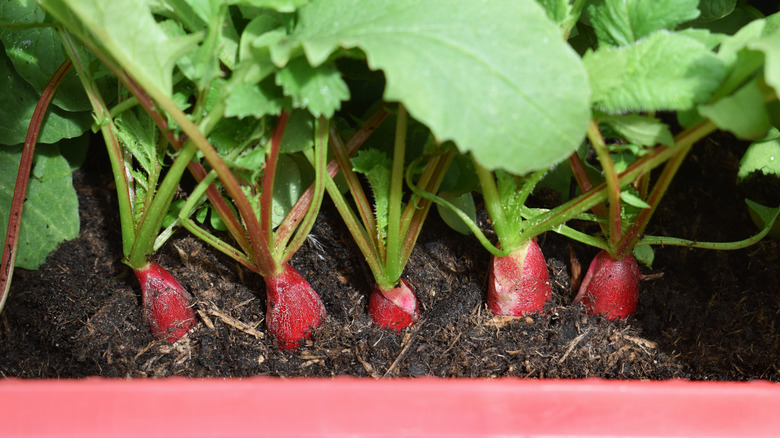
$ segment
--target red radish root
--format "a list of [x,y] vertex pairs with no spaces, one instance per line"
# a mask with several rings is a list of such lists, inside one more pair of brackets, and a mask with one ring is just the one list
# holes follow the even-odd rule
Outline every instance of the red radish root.
[[310,336],[313,328],[318,327],[327,313],[318,295],[300,273],[287,264],[280,274],[265,277],[267,300],[266,325],[269,331],[277,341],[280,349],[291,350],[296,349],[300,341]]
[[398,287],[382,291],[377,285],[372,292],[369,302],[369,314],[375,324],[381,327],[398,332],[415,323],[419,318],[419,313],[417,300],[413,292],[406,281],[402,279]]
[[515,316],[521,316],[541,310],[551,297],[551,287],[545,259],[537,243],[532,239],[526,246],[504,257],[492,257],[489,275],[489,282],[487,300],[488,305],[494,315]]
[[154,261],[145,267],[134,271],[141,287],[142,293],[142,300],[145,316],[150,326],[151,332],[155,339],[172,343],[178,340],[194,326],[196,321],[194,311],[192,307],[192,297],[171,274]]
[[637,307],[639,295],[639,282],[642,277],[633,254],[621,260],[614,260],[607,251],[601,250],[593,260],[582,282],[578,293],[574,299],[574,303],[582,303],[589,313],[603,316],[608,320],[624,319],[633,313]]

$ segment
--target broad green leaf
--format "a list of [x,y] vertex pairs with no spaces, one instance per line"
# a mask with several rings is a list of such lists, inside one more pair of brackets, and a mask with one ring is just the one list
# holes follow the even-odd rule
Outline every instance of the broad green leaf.
[[[32,85],[36,92],[40,93],[45,87],[54,73],[66,59],[60,39],[53,27],[36,27],[22,30],[0,27],[0,38],[7,54],[19,75]],[[0,1],[0,21],[18,25],[40,23],[45,20],[45,11],[33,1],[13,0]],[[66,111],[83,111],[92,110],[89,102],[75,73],[71,71],[63,80],[54,96],[52,103]]]
[[606,112],[615,113],[629,111],[685,110],[699,103],[706,102],[718,87],[725,76],[726,70],[723,62],[700,42],[690,38],[664,31],[657,31],[647,38],[629,46],[618,48],[605,47],[585,54],[583,61],[590,75],[593,104]]
[[[0,144],[11,145],[20,144],[24,142],[32,115],[39,98],[39,93],[15,72],[11,63],[4,53],[0,53],[0,86],[3,90],[0,94]],[[69,112],[50,106],[38,139],[40,143],[53,143],[65,138],[74,138],[82,135],[88,130],[93,121],[89,112]]]
[[283,96],[281,88],[275,85],[272,77],[270,77],[256,85],[247,83],[235,85],[230,89],[230,93],[226,100],[226,105],[225,116],[243,118],[252,116],[259,119],[266,115],[278,115],[283,108],[290,106],[289,98]]
[[280,28],[281,24],[277,17],[266,14],[255,17],[246,27],[241,35],[239,50],[239,67],[235,73],[240,76],[242,81],[250,83],[257,83],[264,79],[278,68],[272,63],[269,46],[277,43],[287,36],[287,32]]
[[766,83],[773,87],[776,93],[780,93],[780,31],[776,31],[771,34],[750,42],[746,45],[750,49],[763,52],[765,56],[764,79]]
[[[72,184],[71,168],[66,159],[60,155],[58,146],[41,145],[37,148],[32,176],[29,181],[26,199],[24,206],[15,266],[25,269],[36,269],[45,262],[46,258],[61,242],[75,238],[79,231],[78,199]],[[0,147],[0,228],[4,237],[8,222],[8,214],[12,199],[21,153],[21,147]]]
[[701,12],[697,9],[699,0],[598,0],[591,3],[587,9],[590,20],[594,28],[600,44],[615,46],[626,46],[638,41],[661,29],[672,29],[678,24],[695,19]]
[[748,147],[739,163],[738,180],[743,181],[756,172],[760,172],[766,175],[776,175],[780,178],[780,130],[777,128],[772,128],[764,139],[754,142]]
[[313,68],[309,64],[306,59],[301,57],[293,60],[276,74],[276,83],[283,88],[285,95],[290,96],[294,107],[307,109],[315,116],[323,115],[331,119],[336,110],[340,108],[341,100],[349,100],[349,90],[335,66],[328,64],[323,64]]
[[732,66],[738,61],[738,53],[746,47],[747,43],[758,38],[762,35],[765,24],[765,20],[757,20],[747,25],[741,29],[735,34],[724,39],[718,51],[718,55],[727,65]]
[[673,137],[667,125],[654,117],[644,116],[636,114],[628,114],[626,115],[616,115],[599,118],[599,122],[607,123],[617,132],[625,138],[628,142],[640,145],[651,146],[658,144],[663,145],[672,146],[674,142]]
[[710,21],[722,18],[732,13],[736,6],[737,0],[700,0],[698,8],[701,12],[700,21]]
[[361,149],[351,160],[355,172],[361,173],[365,175],[373,192],[374,198],[374,205],[377,227],[378,239],[383,242],[386,236],[388,222],[389,202],[389,194],[390,188],[392,163],[389,157],[384,153],[376,149]]
[[721,129],[731,132],[741,139],[756,139],[765,135],[770,126],[769,116],[764,101],[764,96],[759,87],[757,80],[753,80],[730,96],[725,97],[710,105],[699,105],[698,110],[701,115],[709,119]]
[[[449,192],[440,192],[438,196],[450,203],[471,218],[473,222],[477,223],[476,214],[476,206],[473,197],[471,193],[467,193],[460,195],[456,195]],[[437,204],[437,211],[444,222],[451,228],[459,233],[466,235],[472,234],[471,230],[459,216],[450,209]]]
[[291,114],[284,132],[280,150],[284,153],[295,153],[313,147],[314,143],[314,119],[308,111],[302,110],[294,110]]
[[181,37],[169,37],[155,20],[145,0],[106,1],[102,0],[40,0],[40,4],[59,20],[69,26],[80,29],[84,27],[92,33],[93,37],[145,90],[155,90],[166,96],[172,96],[172,71],[178,59],[192,50],[202,36],[198,34]]
[[311,65],[321,65],[338,48],[361,48],[365,53],[370,68],[384,71],[387,82],[384,96],[387,101],[402,101],[412,116],[428,126],[438,141],[453,140],[461,152],[470,152],[484,166],[491,169],[500,168],[517,174],[548,167],[569,155],[583,138],[589,117],[587,80],[579,58],[563,40],[558,27],[548,19],[543,9],[536,2],[508,0],[477,2],[469,0],[377,0],[366,2],[355,0],[315,0],[300,9],[298,26],[290,39],[292,45],[300,42]]
[[549,18],[554,22],[560,26],[569,16],[571,9],[571,7],[568,0],[536,0],[545,10]]

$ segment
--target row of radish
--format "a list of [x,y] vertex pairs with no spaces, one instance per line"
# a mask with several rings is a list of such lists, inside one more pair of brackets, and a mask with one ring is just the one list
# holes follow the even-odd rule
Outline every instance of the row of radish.
[[[401,276],[432,206],[457,231],[474,236],[492,254],[486,304],[497,315],[524,315],[539,311],[551,296],[549,273],[535,237],[552,231],[601,249],[592,262],[573,301],[608,319],[626,318],[636,309],[641,276],[635,256],[651,245],[681,245],[730,250],[755,243],[769,231],[780,209],[758,208],[762,232],[740,242],[700,242],[645,235],[645,229],[693,144],[721,128],[745,139],[762,139],[778,121],[780,14],[764,18],[754,7],[731,33],[720,32],[721,19],[734,18],[734,7],[717,13],[712,1],[680,0],[673,9],[660,2],[612,0],[568,1],[379,0],[358,4],[353,0],[109,1],[101,0],[39,0],[0,10],[3,22],[27,19],[14,40],[2,33],[3,43],[26,40],[23,31],[62,45],[61,53],[40,52],[26,44],[13,49],[25,55],[9,74],[23,75],[29,59],[61,66],[43,90],[26,139],[19,181],[28,177],[37,135],[57,86],[83,96],[108,150],[117,191],[124,260],[139,279],[143,307],[154,338],[174,343],[197,323],[190,294],[152,258],[179,225],[265,280],[266,326],[282,349],[294,349],[327,315],[318,294],[288,263],[312,230],[324,197],[330,197],[376,280],[367,311],[378,325],[399,332],[419,319],[418,299]],[[0,309],[7,298],[25,189],[18,181],[0,273]],[[571,180],[580,190],[552,209],[530,208],[526,201],[541,184],[568,196]],[[495,240],[477,225],[473,193],[481,194]],[[184,199],[174,202],[182,176],[188,171],[197,182]],[[599,235],[589,235],[566,224],[574,220],[598,223]]]

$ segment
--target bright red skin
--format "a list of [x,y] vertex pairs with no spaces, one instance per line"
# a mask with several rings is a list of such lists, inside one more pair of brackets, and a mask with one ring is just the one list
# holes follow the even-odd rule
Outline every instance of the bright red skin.
[[642,277],[635,259],[632,254],[621,260],[614,260],[607,251],[601,250],[593,260],[582,282],[574,303],[582,303],[589,313],[603,316],[609,320],[625,319],[634,312],[637,306],[639,297],[639,282]]
[[398,332],[415,323],[419,318],[419,312],[417,300],[413,292],[406,281],[402,279],[399,287],[383,290],[377,285],[372,292],[369,302],[369,314],[375,324],[383,328]]
[[310,336],[313,328],[318,327],[326,315],[326,311],[318,295],[304,278],[292,266],[286,265],[280,274],[265,277],[267,300],[266,325],[269,331],[277,341],[280,349],[287,350],[293,350],[297,348],[300,341]]
[[164,340],[169,343],[177,341],[195,325],[196,320],[194,311],[192,307],[192,297],[171,274],[155,262],[151,262],[148,266],[134,271],[141,287],[142,293],[142,301],[145,316],[150,326],[151,333],[156,340]]
[[542,310],[545,304],[551,297],[551,286],[545,259],[538,245],[533,239],[526,246],[504,257],[492,257],[489,276],[487,303],[494,315],[511,316],[521,316]]

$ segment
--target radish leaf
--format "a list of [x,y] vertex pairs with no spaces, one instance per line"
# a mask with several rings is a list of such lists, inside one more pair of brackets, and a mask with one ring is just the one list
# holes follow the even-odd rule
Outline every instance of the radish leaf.
[[[40,95],[15,72],[10,61],[4,54],[0,52],[0,77],[4,78],[3,90],[0,94],[0,144],[11,145],[21,144],[25,139],[31,118]],[[40,143],[53,143],[65,138],[74,138],[82,135],[88,130],[93,121],[89,112],[67,112],[53,107],[48,111],[38,139]]]
[[[27,29],[15,29],[0,27],[0,40],[17,73],[31,85],[39,95],[61,63],[66,60],[61,41],[53,27],[35,27]],[[45,11],[34,1],[6,0],[0,7],[0,21],[17,25],[42,23],[45,18]],[[69,111],[86,111],[92,109],[76,75],[72,71],[63,80],[53,98],[52,103],[62,109]]]
[[[379,0],[368,2],[357,0],[315,0],[300,9],[299,22],[286,48],[290,53],[300,44],[312,66],[321,65],[338,48],[361,48],[365,53],[370,68],[383,70],[387,80],[384,99],[402,102],[412,116],[428,126],[439,142],[453,140],[462,152],[470,151],[485,168],[501,168],[517,174],[548,167],[569,155],[583,138],[589,117],[587,98],[589,92],[584,70],[576,54],[562,39],[559,28],[547,18],[543,9],[536,3],[511,0],[476,2],[469,0]],[[276,62],[285,61],[279,55]]]
[[710,105],[702,105],[698,107],[699,113],[703,116],[708,118],[721,129],[729,131],[742,139],[756,139],[764,136],[770,127],[769,115],[764,104],[764,95],[760,89],[757,81],[753,80],[730,96],[725,97]]
[[[79,230],[78,198],[72,184],[71,168],[68,162],[60,153],[58,146],[48,145],[39,145],[35,155],[35,162],[29,182],[20,233],[15,266],[27,269],[37,269],[45,260],[49,253],[56,249],[58,243],[77,237]],[[0,230],[5,234],[21,153],[21,147],[0,147],[0,204]]]
[[607,112],[672,110],[686,110],[698,103],[706,102],[721,83],[726,73],[724,63],[702,43],[688,37],[664,31],[658,31],[641,41],[626,47],[616,48],[607,47],[585,53],[583,61],[589,73],[593,93],[592,100],[597,107]]
[[341,78],[340,74],[334,66],[325,64],[314,68],[309,65],[305,58],[297,58],[289,63],[280,71],[276,75],[276,82],[283,87],[285,95],[290,96],[294,107],[307,109],[315,116],[324,115],[329,118],[333,116],[335,110],[339,109],[341,101],[349,99],[349,91],[346,84]]
[[588,5],[588,12],[600,44],[615,46],[626,46],[638,41],[661,29],[671,29],[681,23],[692,20],[699,16],[700,12],[697,7],[700,0],[597,0]]

